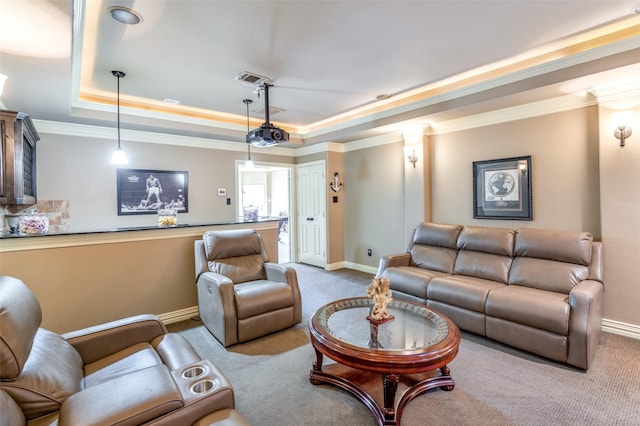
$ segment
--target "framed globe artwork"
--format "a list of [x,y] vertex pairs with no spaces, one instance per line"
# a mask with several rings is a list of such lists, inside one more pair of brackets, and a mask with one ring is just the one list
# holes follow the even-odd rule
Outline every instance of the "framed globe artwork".
[[473,218],[480,219],[532,220],[533,220],[532,207],[531,176],[531,156],[508,158],[473,162]]

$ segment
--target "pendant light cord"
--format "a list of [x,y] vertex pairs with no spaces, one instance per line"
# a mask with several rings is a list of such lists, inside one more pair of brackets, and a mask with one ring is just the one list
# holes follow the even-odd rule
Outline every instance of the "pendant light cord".
[[[246,105],[247,125],[247,135],[248,135],[250,131],[249,112],[249,104],[253,102],[251,99],[244,99],[243,101]],[[252,144],[248,143],[248,161],[251,161],[251,145]]]
[[118,141],[118,149],[121,149],[120,134],[120,80],[121,76],[119,72],[116,76],[117,78],[117,119]]

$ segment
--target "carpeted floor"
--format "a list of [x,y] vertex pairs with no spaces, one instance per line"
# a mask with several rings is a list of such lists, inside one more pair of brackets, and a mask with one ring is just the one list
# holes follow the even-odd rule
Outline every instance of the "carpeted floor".
[[[604,333],[593,366],[586,372],[520,351],[463,331],[459,354],[449,366],[456,385],[452,392],[433,390],[414,399],[406,408],[401,423],[406,426],[425,425],[640,425],[640,340]],[[290,264],[297,270],[303,301],[303,322],[294,327],[257,340],[224,349],[199,321],[184,321],[167,327],[184,335],[202,356],[208,358],[223,371],[234,387],[237,408],[256,426],[315,425],[376,425],[374,417],[364,405],[348,393],[328,385],[311,386],[308,377],[315,356],[309,340],[307,324],[310,317],[320,306],[343,297],[364,296],[364,287],[370,283],[372,275],[352,270],[328,271],[300,264]]]

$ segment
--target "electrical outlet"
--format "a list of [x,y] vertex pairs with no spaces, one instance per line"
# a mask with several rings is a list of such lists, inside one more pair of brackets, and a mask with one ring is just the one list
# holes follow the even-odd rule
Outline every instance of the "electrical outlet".
[[370,256],[372,256],[372,249],[368,249],[367,251],[367,255]]

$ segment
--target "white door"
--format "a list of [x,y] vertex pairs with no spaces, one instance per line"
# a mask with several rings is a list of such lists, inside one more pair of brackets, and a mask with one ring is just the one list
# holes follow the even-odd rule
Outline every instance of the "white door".
[[323,161],[299,165],[296,172],[297,184],[297,213],[298,235],[298,262],[305,263],[323,268],[326,267],[326,196],[325,165]]

